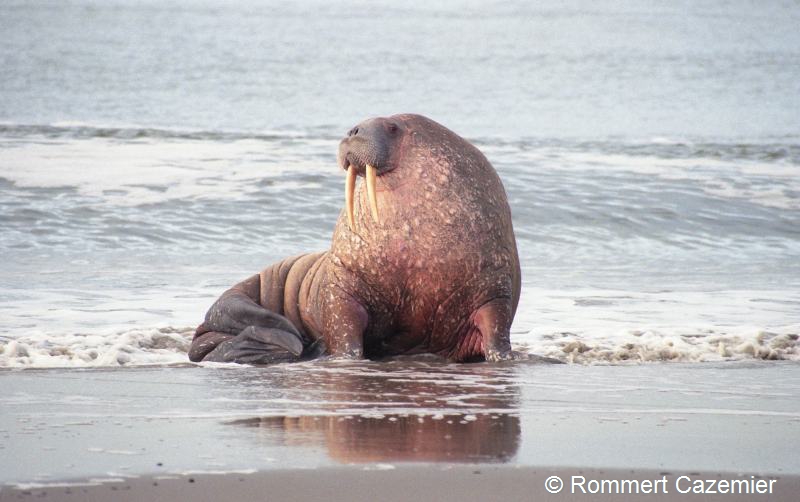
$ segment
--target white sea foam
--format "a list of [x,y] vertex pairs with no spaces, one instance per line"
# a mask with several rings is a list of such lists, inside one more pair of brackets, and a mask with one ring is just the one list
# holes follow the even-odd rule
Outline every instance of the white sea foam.
[[[279,141],[264,141],[253,139],[212,142],[180,139],[166,140],[160,138],[124,141],[107,138],[96,138],[66,142],[50,139],[26,143],[21,147],[13,140],[0,138],[0,178],[8,179],[20,187],[74,187],[81,195],[93,198],[98,202],[120,206],[136,206],[189,198],[212,198],[225,199],[246,197],[258,181],[271,180],[273,187],[260,186],[258,190],[308,188],[308,184],[289,184],[281,182],[281,175],[293,170],[305,173],[337,174],[335,160],[335,141],[304,140],[302,150],[306,156],[298,156],[300,147],[290,148]],[[312,159],[314,146],[330,156],[329,163]]]
[[[517,349],[576,363],[620,363],[662,361],[698,362],[751,359],[777,359],[800,360],[800,323],[796,311],[797,303],[770,300],[752,292],[716,292],[713,306],[706,293],[625,293],[617,291],[582,290],[570,291],[526,290],[513,328],[512,341]],[[25,334],[12,338],[0,338],[0,367],[33,368],[186,364],[193,328],[142,327],[109,332],[95,329],[93,333],[72,333],[42,332]],[[334,364],[327,371],[351,371],[346,365],[338,369]],[[774,293],[778,296],[799,299],[791,293]],[[453,401],[454,406],[471,397],[467,395]],[[413,380],[419,384],[425,377],[417,374]],[[214,367],[231,365],[203,364]],[[394,379],[402,379],[401,375],[393,374]]]
[[595,290],[554,291],[530,288],[523,295],[514,329],[513,342],[526,350],[572,362],[587,363],[616,363],[630,361],[713,361],[733,359],[779,359],[800,360],[800,316],[798,310],[800,295],[792,291],[638,292]]
[[[191,470],[172,471],[172,473],[180,476],[201,475],[225,475],[234,474],[249,475],[258,472],[257,469],[222,469],[212,470],[195,469]],[[166,477],[161,479],[167,479]]]
[[193,328],[136,328],[119,332],[88,334],[42,332],[22,336],[12,339],[0,339],[0,367],[35,368],[78,367],[95,367],[133,365],[158,365],[188,363],[187,354]]
[[115,476],[102,478],[92,477],[85,481],[78,481],[74,482],[66,481],[42,482],[12,483],[7,484],[19,490],[31,490],[42,489],[65,488],[92,487],[108,483],[120,483],[124,482],[126,478],[135,478],[136,476]]

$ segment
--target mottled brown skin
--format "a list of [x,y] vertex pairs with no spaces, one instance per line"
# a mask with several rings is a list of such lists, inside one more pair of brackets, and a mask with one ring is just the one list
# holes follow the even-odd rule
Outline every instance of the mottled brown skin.
[[190,359],[262,363],[297,360],[327,355],[355,358],[374,358],[402,354],[434,353],[454,361],[495,360],[528,357],[511,351],[509,332],[520,294],[520,268],[507,197],[497,173],[478,149],[440,124],[416,114],[371,119],[356,126],[340,144],[339,162],[345,170],[351,163],[362,177],[367,163],[377,168],[378,222],[372,220],[364,182],[356,190],[354,227],[350,228],[345,210],[339,215],[330,251],[289,258],[234,286],[215,303],[198,329],[190,351]]

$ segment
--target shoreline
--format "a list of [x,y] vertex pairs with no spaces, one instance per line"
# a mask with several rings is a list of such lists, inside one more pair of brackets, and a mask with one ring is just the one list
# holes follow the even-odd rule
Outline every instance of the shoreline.
[[75,370],[35,370],[0,372],[0,380],[7,391],[0,400],[0,484],[84,480],[99,476],[121,478],[210,472],[319,471],[349,466],[373,467],[427,465],[435,466],[492,465],[529,472],[575,465],[587,469],[633,469],[637,472],[777,474],[800,477],[800,462],[791,440],[800,430],[800,366],[792,363],[704,365],[671,364],[620,366],[534,365],[450,365],[415,361],[396,361],[382,363],[304,364],[257,368],[180,367]]

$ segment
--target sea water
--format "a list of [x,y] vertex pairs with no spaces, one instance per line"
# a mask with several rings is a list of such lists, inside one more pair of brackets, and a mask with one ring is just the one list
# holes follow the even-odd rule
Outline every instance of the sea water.
[[511,334],[516,348],[580,363],[800,359],[800,9],[792,2],[589,2],[564,5],[559,2],[335,2],[108,1],[88,2],[6,1],[0,9],[0,367],[119,366],[184,363],[193,329],[222,290],[285,256],[326,249],[343,203],[343,174],[336,164],[337,143],[351,126],[369,116],[419,112],[446,125],[478,146],[497,169],[508,194],[522,267],[522,296]]

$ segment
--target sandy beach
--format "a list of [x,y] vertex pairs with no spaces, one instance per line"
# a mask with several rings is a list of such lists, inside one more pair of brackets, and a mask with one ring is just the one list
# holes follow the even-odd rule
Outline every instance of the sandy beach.
[[[278,470],[249,474],[196,474],[172,477],[150,476],[132,479],[100,480],[93,482],[7,489],[0,493],[0,500],[84,501],[89,502],[108,500],[124,502],[193,500],[202,501],[237,500],[247,501],[266,500],[298,501],[319,500],[339,500],[356,502],[425,500],[446,502],[489,500],[523,501],[528,500],[576,501],[583,500],[615,501],[620,500],[690,501],[755,501],[793,502],[800,488],[800,477],[781,475],[758,477],[755,482],[738,474],[715,474],[694,472],[683,477],[672,473],[634,470],[550,469],[475,464],[471,466],[410,465],[391,469],[355,467],[343,467],[309,470]],[[547,492],[545,485],[554,476],[566,479],[568,484],[558,493]],[[749,480],[733,493],[723,480]],[[580,481],[606,481],[605,485],[578,484],[574,488],[570,480],[573,476]],[[699,479],[705,493],[692,492]],[[654,488],[646,482],[653,480],[659,484]],[[749,492],[758,481],[764,482]],[[631,483],[619,485],[620,479]]]

